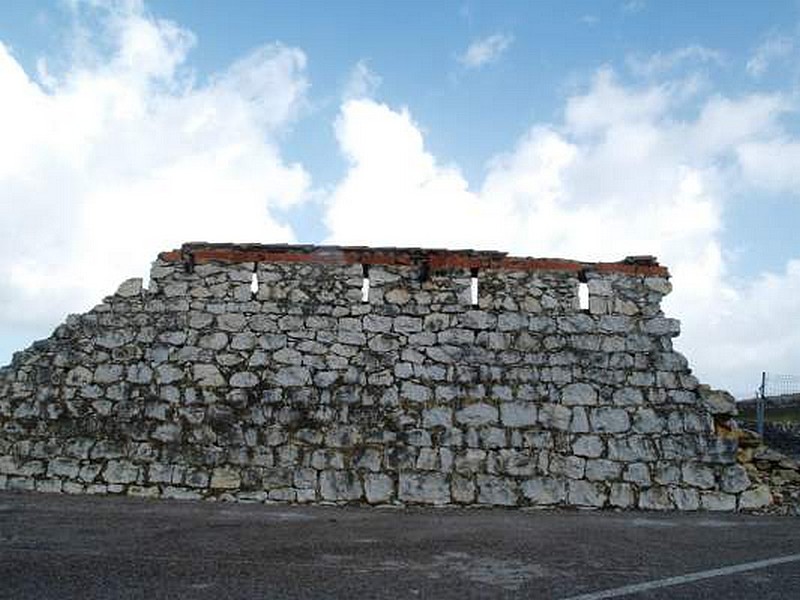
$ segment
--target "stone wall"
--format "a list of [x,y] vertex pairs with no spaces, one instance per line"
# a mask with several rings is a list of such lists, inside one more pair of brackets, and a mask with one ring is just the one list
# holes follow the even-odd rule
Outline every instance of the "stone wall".
[[[727,397],[698,385],[683,357],[671,348],[680,324],[662,315],[659,301],[670,289],[667,271],[648,256],[613,264],[514,258],[497,253],[321,247],[187,244],[181,250],[163,253],[153,265],[148,289],[131,279],[87,314],[72,316],[49,338],[20,353],[0,373],[0,489],[261,501],[460,505],[549,506],[735,510],[769,504],[769,491],[754,485],[736,459],[736,441],[715,433],[715,423],[731,410]],[[589,309],[579,309],[578,283],[589,285]],[[471,303],[472,276],[478,279],[478,303]],[[365,273],[369,281],[368,301],[361,299]]]

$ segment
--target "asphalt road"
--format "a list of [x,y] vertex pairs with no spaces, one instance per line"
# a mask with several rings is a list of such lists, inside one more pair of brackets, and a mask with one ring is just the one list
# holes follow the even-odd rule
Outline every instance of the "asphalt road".
[[800,518],[738,515],[522,511],[517,510],[387,509],[245,505],[8,493],[0,493],[0,599],[101,598],[250,598],[276,600],[295,598],[513,598],[598,600],[602,598],[675,599],[723,598],[800,599]]

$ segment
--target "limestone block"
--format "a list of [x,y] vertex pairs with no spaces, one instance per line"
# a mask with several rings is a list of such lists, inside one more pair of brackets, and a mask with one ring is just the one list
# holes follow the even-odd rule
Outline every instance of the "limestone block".
[[[183,369],[180,368],[171,364],[161,364],[156,369],[156,378],[159,384],[171,384],[182,380],[184,376]],[[98,379],[96,373],[96,380]]]
[[587,411],[583,406],[575,406],[572,410],[572,421],[571,419],[569,430],[574,433],[587,433],[591,431]]
[[723,492],[736,494],[745,491],[750,485],[750,479],[744,467],[740,465],[733,465],[723,469],[720,481],[720,486]]
[[524,480],[521,485],[521,491],[523,496],[533,504],[538,505],[551,505],[563,503],[566,499],[566,483],[561,479],[541,477]]
[[682,470],[682,480],[689,485],[703,489],[710,489],[715,487],[715,477],[713,469],[697,463],[688,463],[683,465]]
[[436,427],[443,427],[448,428],[452,427],[453,415],[453,409],[446,407],[439,406],[428,409],[425,409],[422,414],[424,428],[429,429]]
[[480,443],[483,448],[492,449],[504,448],[507,444],[506,430],[498,427],[484,427],[479,430]]
[[193,367],[193,379],[198,386],[205,387],[220,387],[225,385],[225,380],[216,365],[210,364],[195,364]]
[[650,335],[676,337],[680,332],[680,320],[669,318],[658,317],[652,319],[646,320],[642,322],[642,331]]
[[278,369],[274,374],[274,381],[278,386],[295,387],[307,385],[311,382],[311,373],[307,367],[289,366]]
[[490,424],[497,423],[499,414],[497,408],[491,405],[484,403],[476,403],[467,406],[461,410],[457,411],[455,416],[457,422],[463,425],[474,427],[478,427]]
[[739,498],[739,502],[738,506],[740,510],[753,510],[763,508],[770,505],[772,502],[772,495],[767,485],[759,485],[742,493]]
[[568,431],[570,426],[570,421],[572,416],[572,412],[568,407],[556,404],[543,404],[539,410],[538,419],[540,424],[547,429],[554,429],[564,431]]
[[641,491],[639,497],[639,508],[647,510],[670,510],[674,509],[674,503],[667,487],[655,486]]
[[591,411],[590,416],[590,420],[593,431],[600,433],[622,433],[630,430],[630,420],[627,411],[621,408],[599,407]]
[[401,385],[400,392],[401,397],[406,400],[417,403],[427,402],[432,396],[430,388],[410,381],[403,381]]
[[664,419],[657,414],[652,408],[639,408],[634,414],[632,427],[635,432],[640,433],[657,433],[663,431],[664,427]]
[[608,458],[624,462],[637,462],[641,461],[646,462],[656,460],[657,455],[654,443],[649,437],[638,435],[632,435],[625,437],[615,437],[609,438],[607,442],[608,454]]
[[219,468],[215,468],[212,473],[210,487],[216,489],[238,489],[241,485],[241,474],[236,470],[230,468],[223,467]]
[[537,412],[536,407],[533,403],[517,402],[504,402],[500,404],[500,416],[502,424],[507,427],[513,427],[518,428],[531,426],[537,424]]
[[80,464],[79,460],[67,458],[59,457],[49,461],[47,467],[47,475],[50,477],[65,477],[71,479],[77,478],[80,468]]
[[602,507],[608,500],[608,495],[603,484],[580,480],[571,480],[567,482],[567,492],[568,504],[576,506],[582,506],[598,508]]
[[65,381],[67,386],[78,387],[86,386],[93,381],[93,373],[87,368],[83,366],[76,366],[67,373]]
[[483,475],[477,475],[478,497],[478,503],[482,504],[512,506],[517,504],[517,487],[516,482],[512,479]]
[[738,412],[734,397],[727,392],[720,390],[714,390],[706,385],[699,385],[697,389],[702,405],[712,414],[735,416]]
[[365,474],[364,481],[365,495],[368,503],[373,504],[383,504],[391,502],[394,496],[394,482],[392,478],[385,474],[373,473]]
[[692,488],[672,487],[670,489],[673,501],[677,510],[690,511],[697,511],[700,507],[700,495],[698,491]]
[[319,477],[320,481],[320,492],[323,499],[333,501],[352,501],[361,499],[364,492],[361,480],[355,472],[349,471],[333,471],[327,470],[321,472]]
[[399,497],[401,501],[428,504],[446,504],[450,502],[450,487],[445,475],[439,474],[430,474],[401,472],[399,478]]
[[101,384],[115,383],[121,380],[123,375],[123,366],[115,364],[102,364],[95,369],[94,376],[94,381]]
[[635,494],[632,485],[625,483],[612,483],[610,487],[609,504],[614,507],[623,509],[627,509],[635,507]]
[[567,406],[573,406],[577,405],[584,406],[593,406],[597,404],[597,393],[595,389],[592,385],[585,383],[574,383],[566,386],[562,389],[561,396],[561,403]]
[[251,388],[257,386],[259,382],[259,378],[253,373],[245,371],[238,372],[233,375],[230,380],[230,385],[235,388]]
[[727,494],[723,492],[715,492],[707,491],[701,493],[701,507],[706,510],[713,511],[732,511],[736,509],[736,496],[732,494]]
[[129,298],[141,295],[143,288],[142,286],[143,282],[142,278],[131,278],[121,283],[116,292],[116,295],[125,298]]
[[128,332],[119,330],[111,330],[109,331],[105,331],[96,336],[94,340],[95,344],[101,348],[110,349],[118,348],[128,343],[133,340],[134,335]]
[[220,330],[228,332],[237,332],[242,331],[247,323],[247,319],[244,315],[237,313],[225,313],[217,316],[216,321],[216,325]]
[[596,458],[601,456],[604,450],[604,445],[602,440],[599,436],[593,435],[581,435],[576,437],[572,445],[572,450],[575,455],[590,458]]
[[590,459],[586,461],[585,470],[585,477],[590,481],[610,481],[618,478],[622,469],[622,464],[620,463],[605,459]]
[[466,477],[460,475],[454,474],[451,479],[451,492],[453,502],[464,504],[470,504],[475,502],[476,490],[476,486],[472,478]]
[[652,483],[650,471],[646,463],[631,463],[626,466],[623,476],[623,479],[627,482],[634,483],[641,487],[648,487]]
[[613,404],[617,406],[636,406],[644,404],[644,398],[640,389],[629,387],[625,387],[614,392],[612,399]]
[[123,484],[132,483],[136,481],[139,475],[140,468],[129,461],[121,460],[110,460],[107,464],[102,473],[102,477],[107,483],[116,484]]
[[152,438],[167,443],[173,443],[177,442],[181,439],[182,429],[180,425],[175,423],[165,423],[157,426],[152,435]]

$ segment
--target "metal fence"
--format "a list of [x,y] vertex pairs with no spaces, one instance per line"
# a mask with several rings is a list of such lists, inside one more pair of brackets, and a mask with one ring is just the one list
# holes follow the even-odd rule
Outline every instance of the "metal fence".
[[756,394],[756,420],[758,433],[763,437],[767,406],[776,407],[795,406],[800,407],[800,376],[796,375],[761,372],[761,382]]

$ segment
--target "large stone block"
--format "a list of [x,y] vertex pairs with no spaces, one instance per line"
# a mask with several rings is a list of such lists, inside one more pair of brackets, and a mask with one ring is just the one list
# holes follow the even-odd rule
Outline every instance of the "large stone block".
[[441,474],[413,473],[401,472],[399,478],[399,499],[404,502],[431,504],[446,504],[450,502],[450,486],[446,476]]

